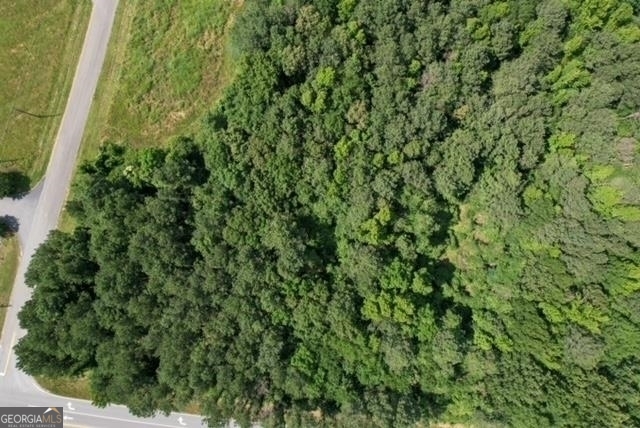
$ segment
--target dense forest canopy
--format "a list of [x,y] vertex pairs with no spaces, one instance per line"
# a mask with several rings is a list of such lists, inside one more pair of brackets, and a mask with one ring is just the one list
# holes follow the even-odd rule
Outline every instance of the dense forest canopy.
[[198,402],[213,426],[232,416],[245,424],[254,419],[276,426],[411,426],[416,423],[441,421],[517,427],[640,426],[640,113],[640,2],[616,0],[402,1],[319,0],[315,1],[247,2],[235,25],[235,45],[241,69],[224,98],[207,116],[198,135],[173,141],[168,149],[130,150],[107,144],[95,161],[84,165],[70,209],[79,221],[74,233],[53,232],[34,257],[26,279],[35,292],[19,316],[28,333],[17,346],[20,367],[32,374],[89,375],[97,404],[124,403],[136,414],[146,415]]

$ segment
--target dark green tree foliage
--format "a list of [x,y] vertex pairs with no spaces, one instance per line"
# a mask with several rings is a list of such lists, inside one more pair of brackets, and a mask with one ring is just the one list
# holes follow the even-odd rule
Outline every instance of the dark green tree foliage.
[[499,426],[640,426],[640,252],[640,185],[637,159],[640,55],[637,4],[621,1],[453,1],[449,2],[324,0],[312,2],[248,2],[234,30],[240,71],[221,102],[208,115],[196,140],[176,139],[169,149],[129,152],[111,144],[83,169],[71,210],[81,225],[71,236],[55,232],[34,257],[27,279],[35,293],[21,314],[21,323],[29,331],[16,348],[21,366],[30,373],[75,375],[89,370],[96,403],[123,402],[139,415],[172,410],[196,400],[214,425],[233,417],[245,424],[257,418],[272,426],[410,426],[420,421],[466,422]]
[[18,198],[24,196],[29,191],[30,185],[29,177],[23,174],[22,172],[13,170],[15,171],[4,171],[0,172],[0,198],[5,197],[9,197]]
[[19,366],[46,375],[77,375],[96,365],[95,349],[106,334],[100,325],[92,306],[95,300],[94,281],[98,266],[89,256],[89,232],[83,228],[77,228],[73,234],[67,235],[56,231],[52,232],[47,241],[37,250],[26,276],[26,283],[32,287],[37,285],[32,299],[27,302],[20,313],[20,324],[29,328],[29,334],[19,342],[15,351],[21,355]]
[[7,238],[14,235],[18,230],[19,226],[19,222],[17,218],[8,215],[0,216],[0,240],[3,238]]

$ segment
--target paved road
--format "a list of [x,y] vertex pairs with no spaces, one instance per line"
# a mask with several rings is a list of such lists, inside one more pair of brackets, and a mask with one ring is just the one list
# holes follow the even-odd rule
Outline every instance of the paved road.
[[104,59],[115,15],[118,0],[94,0],[90,21],[69,97],[52,153],[45,178],[30,194],[19,200],[0,199],[0,215],[9,215],[16,218],[19,224],[19,238],[21,246],[21,258],[0,342],[0,406],[65,406],[66,426],[99,427],[194,427],[203,425],[200,417],[180,414],[145,419],[132,417],[124,406],[112,406],[102,409],[92,406],[89,402],[58,397],[41,390],[33,380],[15,367],[15,356],[12,351],[13,345],[25,333],[18,326],[17,313],[30,296],[29,290],[24,283],[24,275],[30,259],[35,250],[46,238],[49,232],[56,227],[69,187],[83,132]]

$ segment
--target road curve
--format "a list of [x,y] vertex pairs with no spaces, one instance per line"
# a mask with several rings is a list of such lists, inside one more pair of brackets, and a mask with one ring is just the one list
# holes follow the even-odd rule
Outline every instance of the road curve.
[[55,396],[40,389],[33,379],[15,367],[15,356],[12,351],[14,344],[25,333],[19,327],[17,315],[21,307],[30,298],[30,291],[24,283],[24,276],[30,260],[35,250],[46,238],[49,232],[56,228],[63,205],[66,199],[83,133],[104,60],[117,6],[119,0],[94,0],[90,20],[68,100],[52,152],[44,180],[25,198],[18,200],[0,199],[0,215],[10,215],[19,220],[19,235],[21,246],[21,257],[0,342],[0,406],[65,406],[65,426],[105,427],[194,427],[202,425],[201,417],[179,414],[149,418],[132,417],[124,406],[112,406],[102,409],[92,406],[90,402]]

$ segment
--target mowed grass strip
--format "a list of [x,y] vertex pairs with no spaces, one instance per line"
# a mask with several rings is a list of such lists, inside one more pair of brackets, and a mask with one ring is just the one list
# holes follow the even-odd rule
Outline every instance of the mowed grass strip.
[[90,0],[2,0],[0,4],[0,113],[0,170],[18,170],[26,174],[34,185],[44,174],[66,102],[81,49],[92,6]]
[[89,379],[86,377],[74,378],[62,377],[52,378],[44,376],[39,376],[35,379],[41,387],[54,394],[67,397],[72,397],[80,399],[91,400],[90,385]]
[[227,38],[235,14],[242,5],[240,0],[183,0],[173,3],[157,0],[140,2],[121,2],[119,8],[107,56],[85,133],[81,150],[81,159],[89,159],[95,155],[100,145],[106,142],[116,142],[137,148],[165,145],[173,136],[190,134],[201,118],[222,94],[223,90],[232,79],[234,68],[227,52]]
[[2,331],[7,310],[10,300],[13,285],[20,257],[20,251],[17,236],[0,239],[0,331]]

